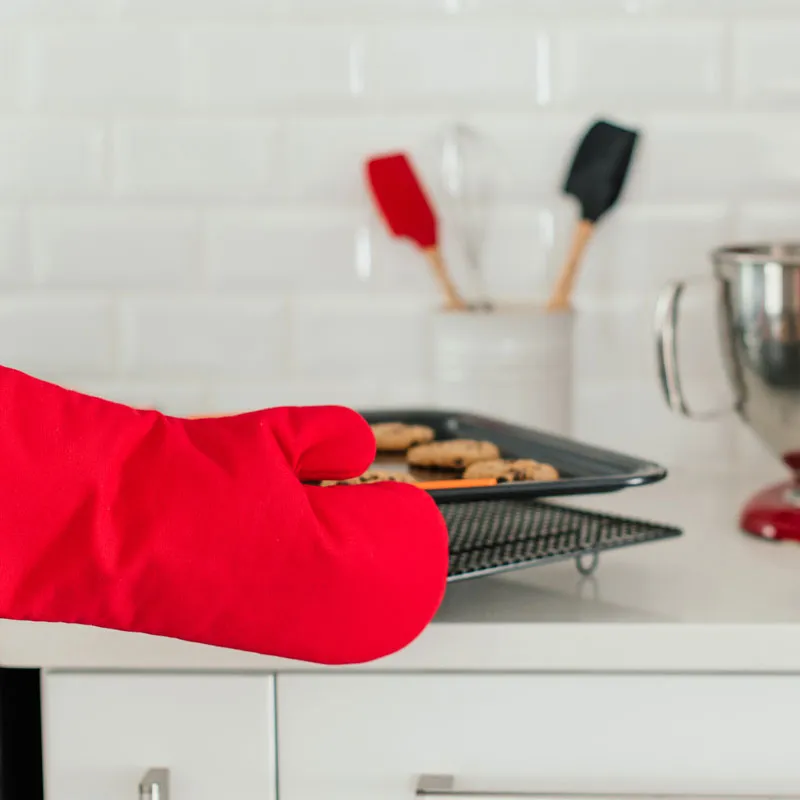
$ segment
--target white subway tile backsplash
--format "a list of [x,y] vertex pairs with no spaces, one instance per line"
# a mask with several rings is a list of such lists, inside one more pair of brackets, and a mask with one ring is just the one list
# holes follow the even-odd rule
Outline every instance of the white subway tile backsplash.
[[648,295],[671,280],[712,275],[708,254],[712,249],[731,239],[731,221],[726,204],[700,204],[676,203],[653,205],[623,204],[601,222],[583,260],[576,288],[576,295],[584,305],[615,298]]
[[210,213],[208,217],[206,249],[212,285],[226,289],[259,289],[269,292],[301,291],[311,285],[318,290],[361,291],[369,288],[371,281],[369,252],[360,264],[358,251],[360,239],[369,238],[364,215],[349,211],[279,211],[261,208],[257,209],[237,208]]
[[6,293],[0,299],[0,363],[49,379],[86,375],[108,374],[113,366],[115,355],[113,317],[109,303],[102,298],[14,295]]
[[0,111],[16,110],[22,105],[23,97],[23,75],[24,53],[21,39],[12,35],[0,33]]
[[783,9],[793,10],[793,0],[571,0],[567,3],[562,0],[335,0],[277,0],[276,5],[284,14],[300,16],[308,14],[331,16],[346,14],[355,14],[389,20],[410,16],[477,16],[491,19],[512,17],[523,23],[532,19],[537,21],[544,17],[568,17],[581,20],[588,18],[607,20],[610,16],[630,19],[695,15],[728,15],[742,10]]
[[490,212],[484,255],[484,271],[489,293],[494,299],[518,302],[541,300],[547,295],[555,276],[554,248],[556,239],[562,240],[562,226],[552,209],[530,207],[499,207]]
[[773,202],[765,203],[745,203],[739,211],[736,227],[736,237],[740,239],[762,241],[771,239],[800,241],[800,199],[794,203],[777,203]]
[[362,43],[357,33],[347,27],[331,25],[320,27],[294,25],[263,28],[209,28],[189,34],[187,49],[189,100],[192,107],[206,109],[250,109],[269,110],[277,106],[295,110],[300,106],[315,103],[336,103],[340,105],[361,94],[364,81]]
[[[718,3],[729,3],[731,11],[743,14],[747,13],[756,17],[764,15],[770,15],[774,13],[781,13],[786,14],[790,17],[797,12],[797,6],[795,0],[718,0]],[[661,0],[661,2],[669,2],[669,0]],[[719,10],[726,10],[724,7]],[[686,2],[691,2],[691,0],[686,0]]]
[[734,41],[735,66],[734,75],[737,99],[748,106],[759,107],[772,107],[779,111],[789,106],[795,109],[800,108],[800,55],[794,46],[800,34],[800,20],[792,22],[785,19],[758,21],[749,19],[740,21],[736,26]]
[[768,162],[768,151],[775,145],[769,138],[777,135],[753,120],[748,114],[660,114],[640,118],[626,118],[620,121],[640,128],[642,133],[628,181],[623,191],[622,202],[685,203],[725,202],[752,192],[753,182],[768,173],[770,179],[775,176]]
[[363,376],[355,379],[340,380],[335,378],[274,380],[266,382],[227,382],[215,386],[211,393],[211,409],[213,413],[236,413],[268,407],[300,405],[343,405],[362,410],[396,407],[427,407],[432,403],[429,384],[398,381]]
[[800,149],[796,146],[800,135],[800,113],[784,111],[777,116],[771,113],[747,114],[752,134],[758,145],[753,162],[749,166],[750,185],[747,192],[742,192],[742,200],[753,200],[759,195],[761,200],[796,200],[800,183]]
[[27,283],[29,275],[23,216],[20,211],[12,209],[0,209],[0,286],[12,286]]
[[287,18],[304,19],[311,15],[316,19],[340,19],[345,16],[381,21],[388,19],[428,16],[433,17],[458,13],[465,8],[463,0],[337,0],[336,4],[327,0],[274,0],[276,13]]
[[157,298],[125,301],[122,310],[123,366],[131,375],[156,378],[254,378],[269,379],[283,373],[287,365],[288,330],[285,306],[281,300],[207,297],[195,298],[161,296]]
[[[517,415],[532,410],[518,384],[502,379],[469,388],[433,380],[431,313],[442,298],[424,257],[409,242],[393,238],[371,204],[362,169],[368,156],[399,149],[411,153],[439,216],[442,248],[456,281],[470,299],[479,295],[442,181],[444,125],[466,124],[483,137],[485,149],[466,162],[467,174],[491,183],[482,272],[494,301],[538,304],[545,297],[567,248],[578,205],[561,190],[569,160],[588,123],[600,116],[641,129],[642,137],[620,204],[599,225],[578,275],[574,348],[574,435],[677,465],[771,462],[734,418],[703,426],[669,414],[657,389],[652,323],[655,294],[667,280],[710,276],[709,249],[737,239],[800,238],[800,62],[792,46],[800,28],[798,0],[6,0],[0,4],[0,287],[0,360],[136,405],[187,415],[278,405],[338,402],[359,407],[442,403]],[[717,349],[711,282],[699,281],[685,294],[679,353],[690,403],[703,410],[730,401]],[[548,419],[562,404],[539,373],[524,376]]]
[[458,26],[428,24],[414,27],[383,26],[370,29],[366,47],[366,95],[371,100],[384,102],[391,107],[398,101],[424,105],[427,99],[436,106],[455,103],[470,110],[478,97],[483,104],[507,101],[529,107],[548,103],[550,99],[550,69],[549,40],[546,35],[529,26],[508,25]]
[[141,198],[186,199],[274,197],[280,193],[281,143],[277,124],[266,121],[177,121],[141,120],[119,123],[116,130],[114,160],[116,191],[123,196]]
[[721,101],[725,87],[723,75],[724,41],[722,25],[712,22],[693,22],[687,19],[680,22],[656,21],[642,24],[632,21],[604,24],[594,22],[583,27],[572,25],[558,37],[558,69],[554,91],[556,100],[606,107],[610,103],[636,104],[639,108],[678,104],[683,107],[701,104],[703,108]]
[[434,386],[433,395],[436,406],[496,418],[512,424],[534,427],[561,435],[569,435],[571,413],[568,401],[558,392],[553,392],[553,382],[546,379],[521,382],[501,383],[493,382],[463,384],[459,382],[440,381]]
[[47,23],[78,20],[90,20],[112,16],[117,11],[116,0],[4,0],[0,5],[0,22],[43,21]]
[[[580,308],[575,320],[574,370],[577,382],[584,382],[588,385],[606,382],[641,380],[648,384],[657,385],[657,368],[654,325],[657,291],[606,307],[588,306]],[[678,339],[679,368],[689,400],[699,397],[699,402],[717,406],[727,401],[729,394],[727,378],[724,372],[716,327],[715,284],[709,281],[689,284],[681,303]]]
[[431,134],[442,122],[441,117],[432,117],[425,115],[400,117],[360,116],[297,117],[289,119],[286,124],[285,136],[287,151],[287,179],[291,200],[308,204],[351,205],[366,207],[369,201],[364,176],[365,160],[373,155],[387,151],[408,150],[415,159],[420,148],[428,144]]
[[342,405],[359,408],[365,408],[378,404],[382,395],[380,381],[373,378],[364,377],[354,380],[316,379],[302,380],[290,379],[267,381],[227,382],[212,389],[212,409],[219,413],[237,413],[269,407],[308,405]]
[[101,124],[60,120],[13,120],[0,118],[0,197],[21,201],[44,198],[78,198],[101,195],[105,188],[105,158],[106,132]]
[[[620,18],[624,20],[633,20],[675,16],[686,17],[729,14],[735,12],[739,6],[749,6],[762,0],[569,0],[568,5],[562,0],[455,0],[463,11],[478,12],[486,15],[507,14],[526,17],[568,18],[574,20]],[[792,0],[775,0],[775,2],[792,2]],[[764,0],[765,5],[772,0]]]
[[178,32],[158,30],[146,31],[117,27],[93,26],[89,28],[55,29],[35,32],[29,41],[30,101],[35,109],[54,110],[130,111],[174,108],[179,101],[181,84],[181,38]]
[[197,214],[179,210],[133,207],[87,207],[79,208],[35,211],[30,219],[31,253],[34,271],[42,285],[56,287],[99,287],[107,289],[192,287],[196,285],[200,269],[200,226]]
[[650,373],[655,382],[654,341],[652,330],[653,307],[650,303],[642,303],[638,311],[632,303],[621,309],[581,308],[575,319],[574,368],[576,383],[592,386],[602,382],[633,381]]
[[486,158],[494,166],[490,175],[494,202],[519,203],[552,203],[559,193],[568,169],[573,150],[584,132],[589,120],[584,114],[570,114],[531,111],[516,113],[470,115],[470,121],[486,138],[490,152]]
[[208,389],[202,384],[173,383],[166,381],[151,383],[124,381],[103,381],[79,380],[72,383],[71,388],[77,391],[140,409],[155,409],[174,416],[199,416],[211,412]]
[[434,390],[430,382],[425,380],[411,381],[401,379],[397,380],[388,379],[380,382],[381,394],[371,405],[376,408],[386,409],[405,408],[430,408],[434,401]]
[[177,18],[187,19],[193,21],[200,19],[210,19],[222,21],[240,18],[269,18],[280,0],[118,0],[123,18],[167,20]]
[[240,208],[209,213],[207,224],[206,250],[211,285],[224,290],[259,290],[270,293],[314,291],[351,292],[358,294],[402,292],[429,295],[435,287],[424,257],[407,243],[393,239],[384,231],[381,223],[365,212],[356,210],[331,211],[254,209]]
[[429,308],[417,298],[375,299],[371,298],[359,299],[349,296],[330,295],[323,297],[299,297],[294,304],[291,326],[292,344],[292,361],[297,377],[305,379],[348,379],[363,376],[396,382],[425,380],[429,374]]
[[[576,317],[575,346],[573,355],[576,380],[592,384],[607,381],[630,381],[638,379],[656,386],[657,376],[656,346],[654,326],[657,291],[606,307],[598,306],[582,307]],[[711,395],[710,402],[717,405],[725,402],[729,395],[728,382],[723,367],[716,326],[715,283],[710,280],[689,284],[681,303],[678,337],[679,368],[690,402],[700,391],[703,404],[709,402],[706,393]]]
[[680,466],[709,472],[729,470],[736,457],[736,420],[733,415],[714,421],[696,421],[679,417],[668,409],[654,381],[645,381],[639,376],[633,380],[580,385],[576,387],[573,435],[587,442],[658,461],[669,468]]

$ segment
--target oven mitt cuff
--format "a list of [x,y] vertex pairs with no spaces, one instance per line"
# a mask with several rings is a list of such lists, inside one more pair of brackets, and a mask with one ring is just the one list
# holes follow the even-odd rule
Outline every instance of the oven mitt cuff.
[[163,636],[264,654],[327,664],[362,663],[388,655],[410,644],[429,623],[444,596],[449,548],[444,521],[430,496],[411,485],[392,483],[319,487],[305,482],[356,477],[368,467],[375,455],[375,440],[365,420],[352,410],[336,406],[277,408],[218,418],[181,419],[80,394],[0,366],[0,618],[71,623]]

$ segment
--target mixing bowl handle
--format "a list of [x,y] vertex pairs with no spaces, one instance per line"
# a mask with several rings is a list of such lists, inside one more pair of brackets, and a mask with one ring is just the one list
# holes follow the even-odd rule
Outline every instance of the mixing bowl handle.
[[668,406],[673,411],[687,417],[697,419],[712,419],[728,414],[736,408],[735,402],[728,408],[699,413],[693,412],[687,404],[681,382],[678,363],[677,331],[680,305],[680,300],[687,285],[687,281],[678,281],[669,284],[660,292],[656,305],[655,317],[656,353],[661,388]]

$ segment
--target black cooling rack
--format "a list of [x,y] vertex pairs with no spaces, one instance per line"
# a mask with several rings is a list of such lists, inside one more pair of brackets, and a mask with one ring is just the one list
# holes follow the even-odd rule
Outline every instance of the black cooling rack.
[[448,525],[450,540],[449,581],[461,580],[574,557],[580,573],[589,575],[597,568],[601,551],[673,538],[682,535],[681,529],[638,519],[587,511],[535,500],[494,500],[450,503],[439,507]]

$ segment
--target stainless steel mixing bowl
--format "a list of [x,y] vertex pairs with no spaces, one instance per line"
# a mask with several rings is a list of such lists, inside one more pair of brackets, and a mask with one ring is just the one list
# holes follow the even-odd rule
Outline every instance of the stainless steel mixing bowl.
[[[733,407],[762,440],[768,448],[795,470],[800,470],[800,241],[727,246],[719,248],[711,253],[716,283],[717,324],[725,368],[733,390]],[[658,300],[656,311],[656,334],[657,360],[663,393],[670,408],[678,413],[695,418],[712,417],[728,411],[695,414],[689,407],[683,392],[678,368],[677,335],[680,301],[688,283],[684,280],[666,286]]]

